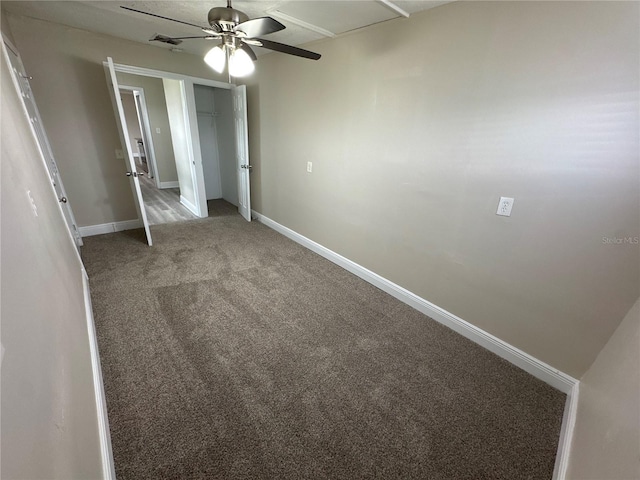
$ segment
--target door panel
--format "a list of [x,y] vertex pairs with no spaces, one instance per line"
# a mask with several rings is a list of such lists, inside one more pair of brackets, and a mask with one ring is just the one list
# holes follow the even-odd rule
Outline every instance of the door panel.
[[13,74],[18,84],[23,102],[26,108],[31,125],[41,152],[57,197],[61,205],[66,224],[77,247],[83,246],[83,242],[70,204],[51,148],[45,131],[40,116],[29,82],[30,77],[26,73],[20,57],[13,49],[13,48],[5,43],[3,48],[7,53]]
[[127,169],[127,175],[129,176],[132,189],[137,210],[144,227],[148,244],[152,246],[152,239],[141,190],[132,149],[129,139],[125,115],[121,99],[119,93],[119,86],[113,62],[111,57],[107,57],[107,63],[105,70],[109,92],[111,97],[121,142],[124,149],[124,158]]
[[238,196],[239,212],[247,221],[251,221],[250,190],[250,170],[248,146],[247,114],[246,97],[246,86],[232,86],[232,92],[234,111],[234,119],[236,146],[236,155],[238,174]]

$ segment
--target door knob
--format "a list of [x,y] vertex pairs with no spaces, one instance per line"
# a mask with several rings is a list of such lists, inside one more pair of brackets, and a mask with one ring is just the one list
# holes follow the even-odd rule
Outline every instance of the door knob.
[[67,202],[67,198],[64,196],[63,196],[59,198],[59,202],[64,203],[66,204]]

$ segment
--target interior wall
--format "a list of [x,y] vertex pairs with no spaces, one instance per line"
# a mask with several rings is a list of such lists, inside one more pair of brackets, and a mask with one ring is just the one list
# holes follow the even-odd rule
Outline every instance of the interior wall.
[[3,34],[7,37],[9,41],[15,45],[15,41],[12,34],[10,26],[8,22],[8,18],[6,14],[3,10],[0,9],[0,29]]
[[217,112],[216,125],[219,142],[218,149],[220,161],[220,170],[222,189],[222,198],[233,205],[238,206],[238,181],[237,166],[235,150],[235,131],[233,117],[233,106],[231,90],[214,88],[214,100]]
[[32,88],[78,224],[83,226],[130,220],[138,218],[124,162],[115,156],[116,149],[121,149],[115,118],[108,91],[102,62],[109,56],[119,63],[225,81],[222,77],[208,67],[201,58],[187,53],[176,54],[161,46],[151,46],[25,17],[6,14],[8,22],[28,73],[33,77]]
[[640,361],[640,300],[639,298],[581,380],[578,407],[568,479],[625,479],[640,478],[640,459],[639,455],[640,441],[640,377],[637,372]]
[[70,236],[38,147],[3,58],[1,73],[1,203],[1,340],[4,351],[1,362],[1,398],[0,402],[2,458],[0,476],[7,479],[28,478],[66,479],[73,478],[102,478],[102,472],[96,404],[85,310],[81,264]]
[[[174,182],[178,180],[172,141],[162,79],[128,74],[117,72],[118,82],[123,85],[142,88],[144,91],[152,138],[158,171],[156,173],[160,182]],[[160,132],[156,131],[159,127]]]
[[194,92],[201,152],[204,180],[207,200],[222,198],[222,189],[220,171],[219,143],[216,126],[216,111],[214,97],[214,88],[202,85],[194,85]]
[[[616,239],[640,237],[639,140],[639,4],[635,2],[454,2],[402,19],[382,23],[344,36],[307,45],[324,56],[317,62],[280,54],[261,56],[250,84],[248,100],[253,209],[358,263],[562,371],[579,378],[586,371],[640,293],[637,242],[617,243]],[[495,215],[500,196],[515,197],[511,218]],[[306,172],[307,161],[313,161],[313,173]]]
[[138,154],[137,139],[142,138],[139,123],[135,102],[132,92],[124,91],[120,91],[120,93],[126,120],[129,139],[133,153]]
[[194,181],[189,152],[189,144],[191,137],[187,135],[187,121],[184,110],[181,80],[162,79],[164,88],[167,109],[174,155],[180,191],[180,196],[195,207],[198,203],[194,186]]

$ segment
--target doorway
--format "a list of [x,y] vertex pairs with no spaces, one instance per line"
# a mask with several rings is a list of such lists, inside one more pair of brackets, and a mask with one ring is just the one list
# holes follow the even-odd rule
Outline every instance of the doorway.
[[[132,149],[133,158],[141,189],[142,197],[149,225],[156,225],[198,218],[180,203],[180,191],[176,174],[174,154],[162,81],[158,79],[152,79],[131,75],[118,74],[118,79],[132,85],[120,85],[119,92],[127,125],[127,133]],[[145,94],[143,84],[147,89],[149,95]]]
[[[109,56],[104,64],[119,132],[123,148],[123,155],[140,220],[144,227],[148,244],[152,245],[151,232],[141,190],[141,180],[145,177],[139,175],[135,164],[131,142],[127,133],[127,122],[119,92],[119,74],[130,74],[162,80],[170,126],[170,130],[180,193],[180,203],[197,216],[203,218],[208,216],[207,197],[198,127],[194,85],[203,85],[231,91],[233,110],[233,138],[238,197],[238,211],[247,221],[251,221],[249,166],[246,96],[246,87],[233,85],[216,81],[138,67],[115,64]],[[156,173],[160,173],[159,164]]]
[[230,212],[237,212],[238,204],[238,180],[235,156],[234,137],[233,107],[231,91],[204,85],[194,84],[194,93],[197,118],[199,139],[208,211],[209,215],[224,215]]

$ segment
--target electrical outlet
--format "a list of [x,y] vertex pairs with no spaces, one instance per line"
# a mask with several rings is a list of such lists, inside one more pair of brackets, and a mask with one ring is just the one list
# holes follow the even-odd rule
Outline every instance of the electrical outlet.
[[307,163],[307,171],[308,173],[312,173],[312,162],[310,161],[308,162]]
[[511,216],[511,213],[514,201],[514,198],[508,197],[501,197],[499,202],[498,207],[496,214],[503,216]]

